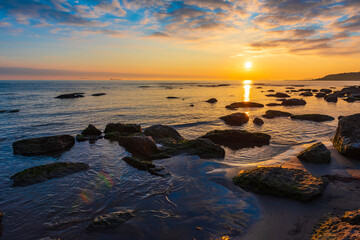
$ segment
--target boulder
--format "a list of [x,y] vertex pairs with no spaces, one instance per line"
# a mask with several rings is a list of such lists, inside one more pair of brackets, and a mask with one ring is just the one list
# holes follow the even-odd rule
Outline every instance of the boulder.
[[227,109],[234,110],[238,108],[255,108],[264,107],[264,105],[259,103],[251,102],[234,102],[236,103],[231,103],[231,104],[226,106]]
[[304,92],[299,95],[301,96],[313,96],[313,93],[311,92]]
[[75,138],[69,135],[56,135],[58,136],[53,136],[36,138],[26,139],[14,142],[12,145],[13,147],[14,154],[18,154],[26,156],[45,155],[50,155],[60,153],[69,149],[75,144]]
[[264,124],[264,121],[260,118],[256,117],[253,121],[254,124],[260,126]]
[[338,100],[338,95],[336,94],[330,94],[329,96],[328,94],[325,98],[326,101],[328,102],[332,102],[336,103]]
[[292,115],[291,117],[292,119],[303,120],[318,122],[331,121],[336,120],[332,117],[327,115],[319,114],[304,114],[302,115]]
[[124,211],[121,211],[113,212],[95,217],[92,222],[88,225],[87,230],[92,231],[97,231],[112,228],[118,227],[119,226],[135,216],[133,210],[128,210]]
[[212,103],[216,103],[218,100],[215,98],[211,98],[205,102]]
[[321,221],[316,227],[312,236],[310,240],[326,240],[330,239],[339,240],[355,240],[360,239],[360,210],[354,210],[346,212],[342,217],[333,216]]
[[285,98],[290,97],[288,94],[279,92],[275,94],[271,94],[265,96],[270,97]]
[[89,169],[89,165],[85,163],[81,163],[59,162],[48,164],[33,167],[29,168],[17,173],[9,178],[13,180],[13,186],[25,186],[30,185],[48,180],[53,178],[57,178],[66,176],[77,172],[84,171]]
[[95,125],[89,124],[87,128],[82,131],[81,134],[85,136],[97,136],[102,134],[103,133],[94,126]]
[[92,96],[102,96],[107,94],[105,93],[94,93],[96,94],[92,94]]
[[157,142],[162,139],[166,138],[170,138],[176,141],[183,140],[183,138],[178,132],[178,131],[171,127],[164,125],[155,125],[150,127],[149,127],[144,130],[144,134],[147,136],[150,136]]
[[62,94],[54,98],[64,99],[79,98],[85,97],[84,96],[83,94],[85,93],[71,93],[69,94]]
[[105,134],[105,138],[107,139],[116,140],[121,136],[128,136],[132,134],[141,133],[142,131],[142,129],[140,125],[134,124],[113,123],[112,123],[108,123],[110,124],[107,124],[104,132]]
[[336,130],[335,135],[332,141],[334,146],[339,153],[345,156],[351,157],[353,158],[360,159],[360,114],[356,114],[344,117],[339,120],[337,129]]
[[263,115],[264,118],[268,118],[268,119],[272,118],[281,117],[288,117],[294,115],[292,114],[287,112],[274,110],[268,110],[265,115]]
[[246,190],[253,191],[257,193],[274,195],[280,197],[285,197],[294,199],[305,202],[312,200],[320,196],[324,190],[326,185],[322,178],[316,177],[305,171],[300,169],[291,169],[279,167],[260,167],[252,170],[242,171],[235,177],[233,179],[234,184],[241,187]]
[[136,156],[146,159],[151,159],[153,155],[155,155],[158,151],[158,150],[157,146],[152,137],[148,136],[140,135],[135,135],[137,136],[133,136],[119,137],[118,139],[119,145],[122,146],[129,152]]
[[320,92],[316,94],[315,97],[320,98],[324,98],[326,95],[326,93]]
[[306,105],[306,101],[302,99],[297,99],[293,98],[295,99],[287,99],[282,102],[282,105],[287,106],[295,106]]
[[227,124],[233,126],[240,126],[248,122],[249,120],[249,118],[247,114],[243,113],[235,113],[228,115],[219,118],[222,120]]
[[323,143],[319,142],[317,143],[316,143],[299,153],[297,156],[300,160],[313,163],[329,163],[331,159],[331,154],[330,152]]
[[271,136],[263,133],[252,133],[247,131],[241,130],[213,130],[200,138],[206,138],[210,139],[214,143],[228,147],[232,149],[238,149],[258,146],[269,145]]

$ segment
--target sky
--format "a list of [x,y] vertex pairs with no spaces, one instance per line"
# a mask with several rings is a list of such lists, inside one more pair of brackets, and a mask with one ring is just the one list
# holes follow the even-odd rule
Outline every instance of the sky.
[[185,0],[181,1],[159,0],[26,0],[0,0],[0,80],[23,79],[72,79],[76,80],[87,79],[158,80],[295,80],[318,78],[328,74],[360,71],[360,0]]

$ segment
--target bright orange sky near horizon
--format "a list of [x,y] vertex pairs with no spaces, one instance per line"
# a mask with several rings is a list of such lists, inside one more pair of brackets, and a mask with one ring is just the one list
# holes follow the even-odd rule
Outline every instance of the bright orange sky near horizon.
[[[0,79],[5,80],[19,79],[50,80],[70,79],[79,80],[85,79],[161,80],[297,80],[318,78],[335,73],[360,71],[360,2],[356,0],[333,0],[321,1],[299,0],[260,0],[238,1],[213,0],[157,1],[136,1],[117,0],[99,1],[49,0],[27,0],[19,1],[3,0],[0,4]],[[245,67],[246,63],[251,63],[252,67]]]

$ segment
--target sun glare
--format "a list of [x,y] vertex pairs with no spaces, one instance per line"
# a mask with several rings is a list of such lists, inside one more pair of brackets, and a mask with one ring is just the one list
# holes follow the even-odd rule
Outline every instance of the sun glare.
[[252,66],[252,62],[246,62],[245,64],[245,68],[248,69],[250,69]]

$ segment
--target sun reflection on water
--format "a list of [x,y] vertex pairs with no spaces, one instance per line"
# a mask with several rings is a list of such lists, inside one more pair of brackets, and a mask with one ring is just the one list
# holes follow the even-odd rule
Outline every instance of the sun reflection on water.
[[243,81],[244,95],[244,102],[249,102],[250,100],[250,93],[251,85],[252,81],[250,80],[245,80]]

